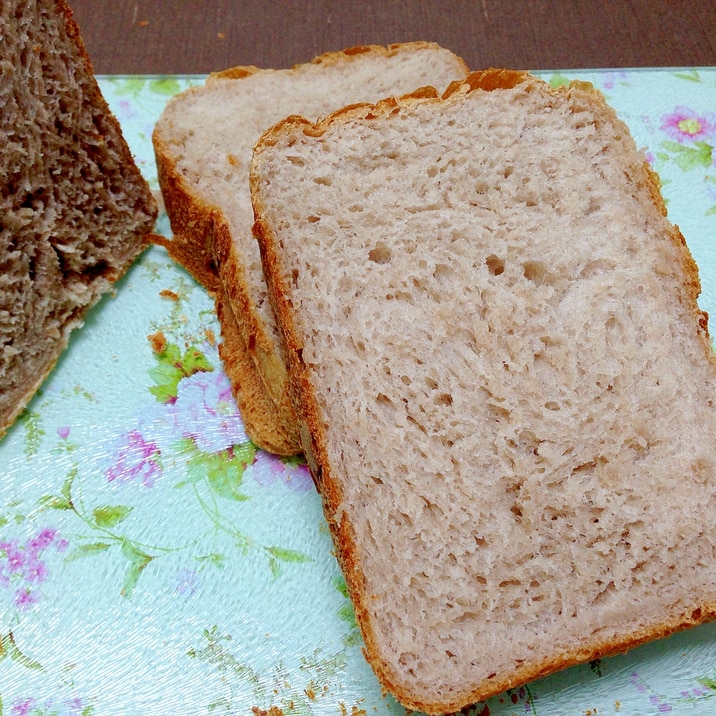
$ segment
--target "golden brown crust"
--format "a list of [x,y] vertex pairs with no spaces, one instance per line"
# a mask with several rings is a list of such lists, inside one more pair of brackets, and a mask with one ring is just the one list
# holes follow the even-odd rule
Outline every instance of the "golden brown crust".
[[216,209],[199,198],[177,169],[176,163],[156,127],[152,137],[156,161],[159,184],[173,234],[173,238],[154,237],[155,243],[164,246],[173,260],[180,264],[201,284],[212,293],[216,291],[218,280],[212,252]]
[[[408,49],[415,51],[429,49],[436,49],[441,48],[439,44],[432,42],[419,40],[410,42],[398,43],[393,43],[386,46],[378,45],[360,45],[347,48],[340,51],[330,51],[322,54],[314,58],[309,64],[317,64],[329,66],[340,63],[347,57],[370,53],[383,55],[387,57],[393,56]],[[469,71],[468,67],[460,58],[459,61],[462,65],[465,73]],[[296,64],[293,69],[299,68],[302,65]]]
[[274,403],[268,398],[254,365],[243,345],[241,334],[227,298],[220,287],[215,297],[215,305],[221,328],[222,343],[218,347],[225,371],[232,385],[232,391],[236,400],[247,434],[258,447],[280,455],[295,455],[292,436],[283,435],[276,427],[281,425]]
[[210,73],[207,83],[217,80],[226,80],[224,79],[237,80],[244,79],[263,70],[255,66],[236,66],[222,70]]
[[[231,346],[225,349],[224,356],[230,352],[242,352],[234,358],[243,370],[235,376],[250,381],[253,387],[251,394],[255,396],[259,404],[253,407],[248,399],[243,400],[244,409],[252,413],[253,435],[257,444],[281,455],[297,455],[301,452],[296,415],[288,391],[288,377],[282,357],[275,354],[273,343],[266,331],[266,327],[260,319],[257,309],[248,293],[244,262],[237,252],[227,224],[223,221],[216,221],[214,236],[214,265],[218,267],[218,289],[231,312],[233,318]],[[261,410],[269,410],[271,417],[259,420],[257,413]],[[239,383],[235,388],[243,392]]]
[[[595,639],[546,659],[524,665],[507,676],[490,678],[484,683],[464,685],[464,689],[448,698],[416,699],[404,689],[393,670],[382,658],[367,614],[371,596],[366,592],[364,579],[356,562],[356,541],[349,515],[343,514],[341,488],[332,475],[327,445],[326,420],[322,415],[309,371],[303,362],[301,333],[289,299],[289,288],[283,284],[281,276],[286,276],[271,228],[256,190],[260,178],[252,172],[250,179],[256,219],[254,230],[262,252],[270,299],[282,331],[293,400],[299,417],[301,441],[308,465],[321,492],[325,515],[328,522],[365,644],[365,655],[383,686],[405,706],[431,714],[449,713],[560,669],[627,651],[639,645],[716,618],[716,604],[694,602],[693,606],[663,621],[609,638]],[[320,137],[332,123],[358,118],[369,119],[394,112],[397,107],[417,102],[446,101],[456,94],[512,88],[522,83],[530,84],[540,82],[525,72],[490,69],[472,74],[463,82],[454,82],[440,99],[411,95],[370,105],[358,105],[342,109],[314,124],[300,117],[289,117],[264,135],[256,146],[259,153],[262,146],[275,144],[285,132],[293,133],[297,126],[307,135]],[[671,237],[675,244],[683,247],[683,266],[686,277],[685,301],[691,306],[711,361],[715,362],[708,340],[705,317],[695,304],[700,289],[697,269],[678,228],[674,227]],[[665,216],[665,209],[655,173],[645,163],[643,180],[648,186],[656,211]],[[575,83],[557,92],[591,92],[589,99],[611,118],[616,116],[597,91],[584,83]]]
[[[282,330],[284,354],[289,374],[289,390],[298,417],[300,444],[315,483],[321,495],[324,513],[335,545],[337,558],[344,576],[364,642],[366,656],[381,680],[394,693],[399,693],[389,672],[378,657],[377,639],[372,631],[368,617],[370,595],[366,593],[364,577],[356,565],[355,534],[350,521],[341,514],[342,493],[336,480],[332,479],[326,441],[325,420],[321,414],[309,373],[302,359],[303,346],[289,301],[287,287],[282,284],[280,277],[284,275],[269,225],[262,220],[264,213],[260,204],[255,204],[257,220],[254,226],[254,233],[261,249],[271,304]],[[293,117],[285,122],[315,126],[302,118]],[[257,179],[252,175],[249,180],[254,183]]]
[[518,668],[507,677],[500,679],[496,678],[476,688],[467,686],[461,694],[456,694],[451,701],[415,701],[403,693],[399,687],[393,693],[405,706],[436,716],[457,711],[469,703],[475,703],[557,671],[598,659],[625,653],[641,645],[716,619],[716,604],[703,605],[695,604],[693,609],[687,610],[672,620],[654,625],[652,629],[635,630],[632,634],[621,634],[619,641],[605,639],[583,647],[564,652],[551,659],[547,659]]

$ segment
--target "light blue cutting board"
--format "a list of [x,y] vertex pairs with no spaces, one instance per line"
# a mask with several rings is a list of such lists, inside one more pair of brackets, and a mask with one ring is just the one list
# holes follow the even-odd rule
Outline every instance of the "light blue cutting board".
[[[382,694],[362,655],[360,641],[316,493],[304,465],[275,458],[254,448],[246,437],[217,354],[218,325],[209,296],[159,248],[150,249],[91,315],[44,386],[0,446],[0,715],[245,714],[275,706],[288,715],[404,715],[403,709]],[[681,228],[699,266],[703,285],[702,307],[716,316],[716,69],[541,72],[552,84],[583,78],[601,89],[629,126],[661,177],[671,218]],[[706,625],[619,656],[568,670],[474,706],[472,716],[611,714],[716,714],[716,626]],[[204,78],[103,77],[100,83],[149,182],[158,188],[150,137],[153,125],[170,96]],[[162,332],[168,343],[164,353],[156,353],[148,336]],[[161,217],[159,230],[168,233],[166,216]]]

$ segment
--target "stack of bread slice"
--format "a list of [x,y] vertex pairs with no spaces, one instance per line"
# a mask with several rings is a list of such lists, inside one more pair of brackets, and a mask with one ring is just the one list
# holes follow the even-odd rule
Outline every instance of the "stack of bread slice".
[[253,221],[247,173],[253,146],[263,132],[288,115],[297,114],[316,119],[351,103],[378,101],[386,96],[404,94],[424,85],[444,89],[455,79],[464,78],[468,68],[458,56],[434,43],[414,42],[383,47],[369,46],[327,53],[308,63],[284,70],[238,67],[211,75],[204,86],[193,88],[173,98],[156,124],[153,138],[160,182],[174,237],[165,243],[171,255],[214,295],[222,329],[221,354],[248,432],[255,444],[278,454],[291,455],[301,452],[294,411],[288,394],[286,370],[281,356],[276,324],[268,304],[258,248],[251,232]]
[[[716,373],[705,316],[698,307],[699,275],[681,234],[668,220],[656,177],[623,124],[594,88],[581,82],[556,90],[526,73],[489,69],[432,91],[417,74],[411,91],[374,102],[348,106],[316,121],[326,110],[293,111],[259,138],[250,166],[250,190],[241,187],[248,160],[232,151],[231,131],[215,133],[216,115],[199,121],[208,104],[171,109],[154,134],[175,234],[169,250],[217,295],[228,367],[249,355],[262,392],[274,406],[290,405],[291,438],[280,445],[304,452],[318,487],[371,665],[384,688],[408,707],[432,714],[448,713],[561,668],[621,651],[716,617]],[[272,328],[271,358],[252,327],[259,313]],[[182,124],[185,136],[165,158],[167,132]],[[278,106],[288,91],[283,85],[270,96]],[[257,248],[246,230],[253,220]],[[239,83],[255,75],[241,70]]]

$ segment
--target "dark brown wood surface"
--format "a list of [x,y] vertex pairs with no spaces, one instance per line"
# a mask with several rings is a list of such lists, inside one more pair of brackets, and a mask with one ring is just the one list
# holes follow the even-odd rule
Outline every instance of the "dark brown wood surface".
[[386,0],[377,2],[318,0],[70,0],[97,74],[202,74],[232,66],[252,64],[263,67],[285,67],[308,60],[323,52],[364,44],[382,44],[419,39],[435,41],[461,55],[473,69],[495,66],[532,70],[716,65],[716,0]]

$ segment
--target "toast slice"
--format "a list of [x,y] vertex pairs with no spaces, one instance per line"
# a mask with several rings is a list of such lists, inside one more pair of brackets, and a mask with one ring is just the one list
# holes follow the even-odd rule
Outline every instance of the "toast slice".
[[67,344],[71,330],[81,325],[88,310],[107,292],[145,246],[156,217],[157,206],[98,87],[76,24],[64,0],[41,0],[31,3],[9,0],[0,6],[0,61],[2,77],[0,88],[0,169],[2,175],[0,241],[0,435],[4,433],[36,392]]
[[[418,42],[392,45],[360,47],[321,55],[311,62],[284,71],[242,66],[211,75],[204,86],[190,89],[172,100],[159,119],[153,137],[160,182],[174,237],[164,243],[172,257],[187,268],[197,280],[232,308],[221,311],[231,325],[222,324],[223,356],[232,356],[232,386],[249,435],[257,445],[276,453],[290,455],[300,452],[295,417],[287,389],[286,371],[281,358],[274,318],[268,305],[258,248],[251,234],[253,219],[248,184],[248,169],[253,145],[265,129],[292,113],[317,118],[348,104],[366,101],[375,102],[387,96],[407,93],[425,84],[445,89],[452,80],[465,77],[468,68],[456,55],[432,43]],[[261,385],[266,396],[260,397]]]
[[716,616],[716,374],[705,315],[698,309],[699,278],[683,236],[668,220],[656,178],[623,124],[597,91],[581,82],[557,90],[525,73],[489,70],[454,84],[444,97],[415,95],[342,111],[318,123],[291,117],[263,136],[255,150],[250,177],[256,224],[270,298],[278,319],[305,453],[317,483],[371,664],[383,686],[408,707],[433,714],[450,712],[564,667],[618,652]]

